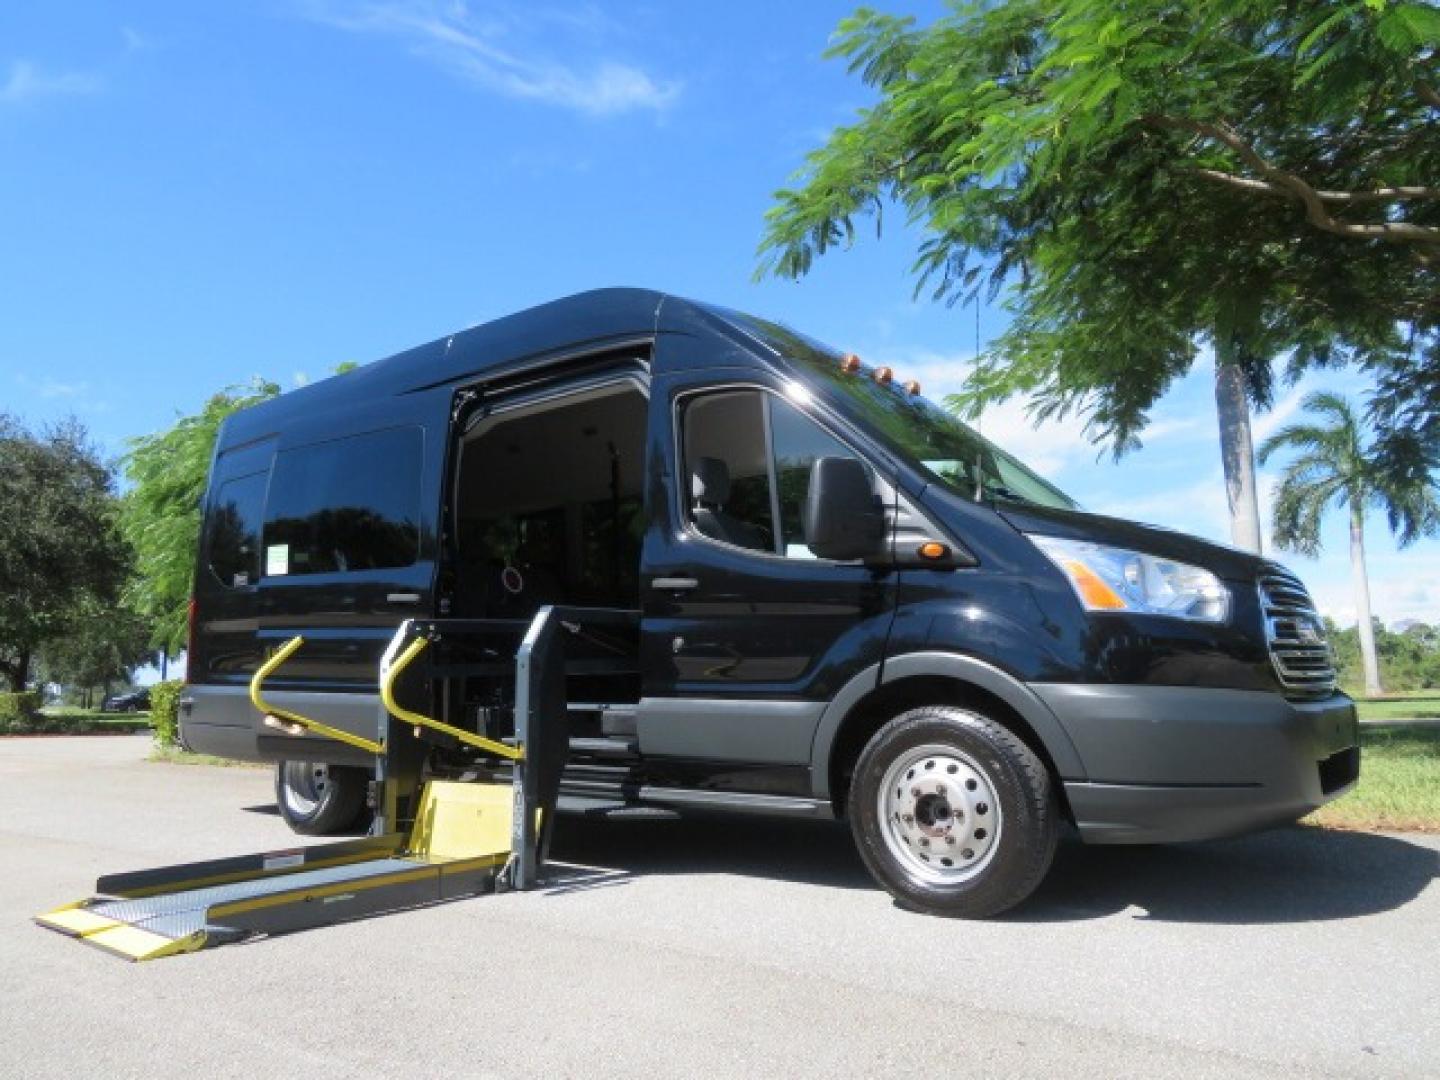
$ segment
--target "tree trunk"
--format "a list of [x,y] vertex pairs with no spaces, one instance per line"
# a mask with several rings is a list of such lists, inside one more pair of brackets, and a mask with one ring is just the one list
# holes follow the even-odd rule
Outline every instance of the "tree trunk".
[[1232,542],[1238,547],[1261,555],[1262,547],[1249,403],[1246,395],[1244,374],[1240,367],[1224,355],[1226,350],[1217,348],[1215,379],[1215,394],[1219,424],[1220,444],[1230,519]]
[[162,649],[160,655],[161,662],[160,665],[160,680],[165,682],[168,678],[168,649]]
[[10,690],[17,693],[24,692],[28,678],[31,659],[29,650],[20,650],[14,662],[4,665],[4,673],[10,684]]
[[1364,507],[1352,497],[1351,508],[1350,544],[1352,571],[1358,622],[1358,635],[1367,696],[1377,696],[1383,692],[1380,676],[1371,610],[1364,544]]

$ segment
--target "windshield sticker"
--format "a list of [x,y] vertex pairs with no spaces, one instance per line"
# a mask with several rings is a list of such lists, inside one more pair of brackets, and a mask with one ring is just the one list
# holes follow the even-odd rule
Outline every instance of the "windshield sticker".
[[290,557],[289,544],[267,545],[266,552],[266,565],[265,572],[267,576],[280,576],[289,574]]

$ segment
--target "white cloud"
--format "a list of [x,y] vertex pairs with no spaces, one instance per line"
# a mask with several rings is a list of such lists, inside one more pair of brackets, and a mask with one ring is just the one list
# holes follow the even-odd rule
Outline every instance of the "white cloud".
[[66,382],[50,378],[36,380],[22,374],[17,376],[17,382],[22,388],[31,392],[39,398],[49,400],[74,398],[89,392],[89,384],[83,381],[77,382]]
[[0,104],[13,104],[44,97],[71,96],[95,93],[101,89],[103,83],[98,76],[79,72],[46,72],[28,60],[16,60],[11,63],[8,74],[0,88]]
[[[1406,619],[1419,619],[1428,623],[1440,623],[1440,549],[1408,551],[1374,551],[1380,536],[1372,535],[1371,550],[1367,559],[1372,614],[1391,624]],[[1319,609],[1342,625],[1356,622],[1356,605],[1348,551],[1335,550],[1314,563],[1296,559],[1293,567],[1307,583]]]
[[121,32],[126,52],[138,52],[154,48],[157,44],[152,38],[129,26],[122,26]]
[[[663,111],[676,100],[682,87],[678,80],[657,80],[635,66],[605,58],[582,63],[520,53],[496,44],[510,32],[511,23],[523,20],[564,24],[568,21],[539,13],[480,17],[463,2],[445,3],[427,0],[303,0],[301,11],[311,20],[351,32],[386,35],[407,42],[412,52],[433,62],[458,77],[508,97],[541,102],[594,115],[609,115],[635,110]],[[568,20],[570,27],[594,36],[604,30],[603,22],[590,17]]]

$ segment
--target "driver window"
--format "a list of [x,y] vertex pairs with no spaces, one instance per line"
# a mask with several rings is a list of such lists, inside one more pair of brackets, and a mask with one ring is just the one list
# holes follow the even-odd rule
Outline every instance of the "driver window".
[[713,393],[691,400],[684,413],[684,449],[687,509],[691,521],[702,535],[722,542],[757,551],[775,552],[774,504],[765,434],[765,395],[752,389]]
[[735,546],[793,558],[814,559],[803,534],[803,513],[813,462],[820,457],[855,457],[847,447],[786,401],[770,393],[749,389],[716,392],[692,399],[682,417],[688,519],[703,536]]

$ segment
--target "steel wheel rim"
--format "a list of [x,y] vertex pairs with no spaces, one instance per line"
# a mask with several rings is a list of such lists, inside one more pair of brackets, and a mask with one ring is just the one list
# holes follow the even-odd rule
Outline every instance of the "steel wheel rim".
[[973,758],[952,746],[929,744],[903,752],[886,770],[877,797],[880,827],[887,849],[910,875],[930,884],[951,885],[972,879],[983,872],[995,855],[1003,826],[1002,813],[992,780]]
[[302,817],[314,813],[330,789],[331,783],[328,764],[290,761],[283,764],[283,784],[286,801],[290,808]]

